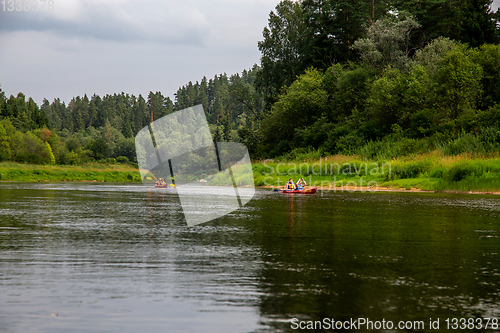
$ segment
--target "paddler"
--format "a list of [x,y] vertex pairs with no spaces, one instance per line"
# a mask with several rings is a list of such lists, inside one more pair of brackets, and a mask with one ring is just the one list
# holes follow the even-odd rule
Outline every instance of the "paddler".
[[299,179],[297,183],[297,189],[299,190],[303,190],[304,186],[308,186],[307,185],[304,179],[302,178],[303,179]]
[[285,189],[288,190],[294,190],[295,188],[294,183],[291,177],[287,183],[286,182]]

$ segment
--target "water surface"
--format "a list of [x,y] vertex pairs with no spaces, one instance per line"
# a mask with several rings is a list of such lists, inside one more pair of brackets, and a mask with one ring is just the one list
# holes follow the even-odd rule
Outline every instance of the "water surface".
[[177,195],[171,190],[151,190],[141,186],[97,184],[11,184],[0,184],[0,332],[292,332],[290,319],[308,320],[366,318],[373,320],[423,320],[428,323],[429,318],[500,317],[499,198],[494,196],[409,193],[320,193],[312,196],[286,195],[258,189],[255,198],[239,211],[205,224],[192,227],[186,227]]

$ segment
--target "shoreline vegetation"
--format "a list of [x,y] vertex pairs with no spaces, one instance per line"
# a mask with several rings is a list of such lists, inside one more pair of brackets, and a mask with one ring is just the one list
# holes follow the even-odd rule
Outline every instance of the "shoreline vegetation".
[[77,181],[102,182],[141,182],[140,172],[135,166],[128,164],[107,164],[94,162],[76,166],[62,165],[49,165],[27,164],[12,162],[0,162],[0,183],[11,182],[54,182]]
[[[420,192],[472,193],[485,194],[500,194],[500,155],[492,154],[486,156],[466,153],[454,156],[446,156],[438,151],[390,159],[369,160],[357,156],[335,155],[318,159],[314,158],[301,160],[290,161],[283,159],[256,161],[252,163],[255,186],[262,188],[275,188],[283,185],[292,177],[295,181],[300,178],[304,178],[308,184],[325,191],[362,191],[366,192],[385,191]],[[54,182],[77,181],[100,182],[141,182],[141,175],[135,165],[127,164],[118,164],[89,163],[77,166],[67,166],[24,164],[12,162],[1,162],[0,167],[0,183],[13,182]]]
[[304,178],[308,184],[324,190],[371,191],[418,191],[464,193],[485,193],[500,194],[500,156],[493,154],[483,156],[476,154],[472,155],[466,153],[454,156],[444,156],[438,150],[430,153],[407,156],[392,159],[366,160],[356,156],[335,155],[319,159],[296,161],[267,160],[253,163],[255,186],[271,187],[282,186],[291,178],[295,181],[300,178]]

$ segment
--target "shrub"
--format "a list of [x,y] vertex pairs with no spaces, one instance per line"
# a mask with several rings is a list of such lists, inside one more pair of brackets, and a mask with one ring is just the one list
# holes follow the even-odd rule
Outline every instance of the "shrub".
[[77,165],[80,163],[80,159],[77,153],[73,152],[75,151],[70,151],[70,152],[66,154],[64,159],[67,164],[73,165]]
[[349,155],[354,154],[363,143],[364,140],[362,136],[358,135],[355,133],[350,133],[339,138],[336,144],[338,152]]
[[90,141],[88,145],[87,146],[88,149],[92,151],[95,160],[100,160],[108,158],[109,152],[109,148],[105,140],[101,138],[98,139]]
[[397,165],[391,169],[391,173],[386,175],[386,179],[401,179],[418,178],[422,174],[429,172],[431,169],[432,165],[430,161],[412,161],[410,162],[406,162],[401,165]]
[[123,164],[125,164],[129,162],[129,159],[125,156],[118,156],[116,159],[117,162]]
[[452,166],[448,172],[445,178],[454,182],[458,182],[464,179],[469,176],[474,176],[478,177],[482,176],[483,172],[483,167],[471,161],[470,163],[458,163]]
[[26,163],[42,164],[47,163],[55,163],[55,159],[51,149],[49,145],[33,134],[34,133],[29,132],[25,134],[19,132],[16,136],[15,145],[14,151],[16,152],[14,158],[15,162]]
[[465,133],[467,134],[462,134],[456,139],[446,144],[442,147],[443,153],[446,155],[459,155],[463,153],[475,153],[484,152],[484,148],[482,143],[477,136],[471,133]]

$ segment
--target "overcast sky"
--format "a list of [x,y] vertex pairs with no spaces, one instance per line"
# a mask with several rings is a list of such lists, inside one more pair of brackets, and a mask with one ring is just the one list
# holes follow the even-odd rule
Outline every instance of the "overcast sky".
[[[261,58],[256,43],[262,39],[262,30],[266,26],[269,13],[278,4],[280,0],[185,0],[181,1],[163,0],[52,0],[53,10],[49,11],[47,2],[41,11],[42,0],[26,1],[26,4],[39,3],[38,11],[4,11],[0,3],[0,85],[8,96],[20,92],[32,97],[40,104],[45,97],[50,101],[57,97],[67,102],[73,97],[79,95],[125,93],[146,95],[151,91],[160,91],[171,98],[178,88],[190,81],[195,82],[205,76],[209,78],[221,73],[233,74],[252,67]],[[500,0],[494,0],[493,10],[499,8]]]
[[[47,10],[48,0],[43,10],[33,11],[4,11],[0,3],[0,85],[7,95],[23,92],[40,104],[44,97],[51,101],[57,97],[67,102],[74,96],[111,94],[122,92],[147,95],[151,91],[160,91],[171,98],[180,86],[222,73],[233,74],[252,67],[261,58],[256,43],[262,39],[262,30],[266,26],[269,13],[278,4],[280,0],[185,0],[181,1],[163,0],[53,0],[53,11]],[[38,0],[39,6],[44,3]]]

